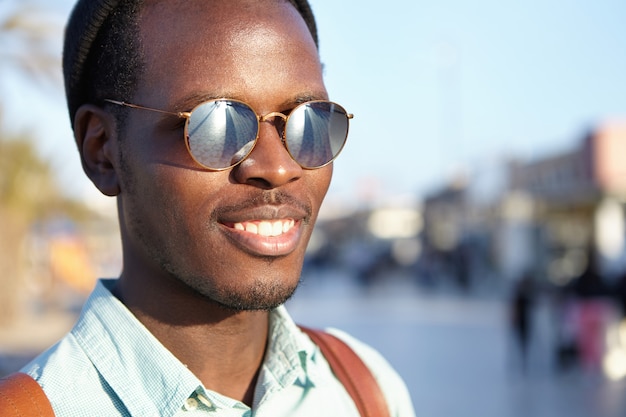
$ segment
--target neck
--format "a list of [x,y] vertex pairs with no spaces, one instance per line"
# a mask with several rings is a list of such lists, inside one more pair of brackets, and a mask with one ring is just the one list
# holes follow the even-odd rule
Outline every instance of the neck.
[[269,323],[269,313],[265,311],[238,311],[227,309],[206,298],[195,293],[184,285],[176,282],[170,283],[172,287],[184,286],[184,290],[174,288],[154,290],[158,285],[141,285],[141,291],[136,291],[131,280],[122,275],[118,281],[114,293],[162,344],[197,376],[206,388],[251,405],[255,386],[266,348]]

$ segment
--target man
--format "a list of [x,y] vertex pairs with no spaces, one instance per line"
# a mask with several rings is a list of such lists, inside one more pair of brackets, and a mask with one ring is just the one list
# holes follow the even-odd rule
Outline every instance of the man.
[[[158,1],[79,0],[68,25],[64,54],[64,68],[70,116],[85,172],[102,193],[117,198],[123,253],[123,269],[118,280],[100,280],[74,329],[57,345],[23,369],[42,386],[57,416],[320,416],[357,416],[356,407],[312,341],[295,326],[282,305],[297,288],[307,243],[331,178],[332,162],[344,144],[350,115],[327,99],[318,52],[315,23],[306,0],[236,0]],[[413,416],[412,406],[403,382],[376,352],[345,335],[345,339],[376,375],[392,416]]]

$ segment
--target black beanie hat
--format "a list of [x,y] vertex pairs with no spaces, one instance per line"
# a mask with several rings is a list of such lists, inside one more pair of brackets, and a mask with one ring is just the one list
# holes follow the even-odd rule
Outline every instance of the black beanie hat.
[[[87,89],[84,85],[85,66],[94,43],[103,25],[107,19],[115,10],[122,1],[133,1],[131,0],[78,0],[73,9],[66,28],[63,55],[63,70],[66,96],[71,120],[73,125],[75,113],[79,106],[86,102]],[[318,43],[317,27],[314,16],[307,0],[288,0],[299,12],[305,21],[317,47]]]

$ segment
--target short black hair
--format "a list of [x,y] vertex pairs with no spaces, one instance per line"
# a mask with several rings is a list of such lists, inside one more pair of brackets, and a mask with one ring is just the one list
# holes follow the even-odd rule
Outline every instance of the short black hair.
[[[127,98],[133,95],[143,68],[142,52],[139,38],[138,17],[145,0],[78,0],[71,14],[66,28],[63,55],[63,69],[66,96],[70,118],[73,128],[75,115],[79,107],[85,103],[102,104],[103,98]],[[319,43],[315,19],[310,6],[307,0],[284,0],[292,4],[300,14],[307,25],[315,43],[319,49]],[[118,112],[122,113],[124,108],[118,108]]]

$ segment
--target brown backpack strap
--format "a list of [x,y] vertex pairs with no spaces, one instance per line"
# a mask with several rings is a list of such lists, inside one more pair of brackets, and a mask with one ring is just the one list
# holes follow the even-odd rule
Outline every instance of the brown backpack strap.
[[334,373],[350,395],[357,407],[362,417],[389,417],[389,410],[383,394],[374,376],[355,352],[344,342],[338,338],[326,332],[299,326],[320,349]]
[[54,417],[54,413],[51,405],[43,390],[35,380],[25,373],[15,373],[0,379],[0,416],[5,417]]

